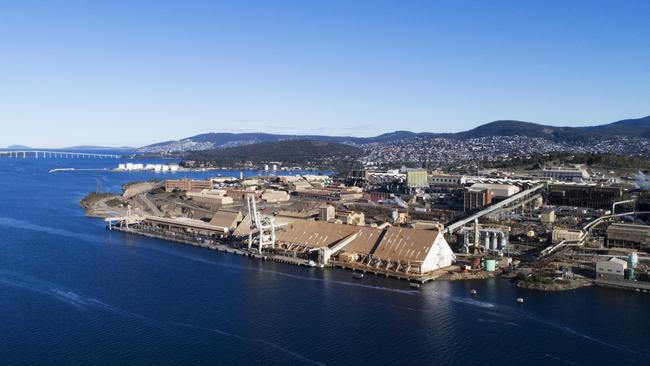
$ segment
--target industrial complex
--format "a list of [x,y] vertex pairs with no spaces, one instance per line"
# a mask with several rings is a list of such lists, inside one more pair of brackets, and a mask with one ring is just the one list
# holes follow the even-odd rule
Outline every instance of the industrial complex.
[[106,217],[108,228],[265,259],[310,266],[347,268],[357,273],[370,273],[400,278],[419,283],[437,279],[474,279],[501,275],[511,277],[519,286],[548,290],[562,290],[591,284],[645,290],[650,289],[647,251],[650,246],[650,227],[646,223],[650,210],[645,208],[650,202],[648,195],[629,182],[614,182],[592,177],[585,167],[545,168],[536,174],[522,175],[495,174],[476,176],[408,168],[381,171],[371,169],[351,170],[343,175],[261,175],[254,177],[219,177],[203,180],[180,179],[130,184],[123,195],[98,199],[88,206],[89,214]]

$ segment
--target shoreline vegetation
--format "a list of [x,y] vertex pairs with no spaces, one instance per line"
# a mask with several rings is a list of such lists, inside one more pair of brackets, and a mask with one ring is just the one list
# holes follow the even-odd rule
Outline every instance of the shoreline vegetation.
[[579,276],[572,278],[553,278],[545,276],[539,276],[527,275],[523,273],[517,273],[512,276],[512,283],[519,288],[534,290],[538,291],[553,292],[567,291],[589,286],[593,286],[593,280]]

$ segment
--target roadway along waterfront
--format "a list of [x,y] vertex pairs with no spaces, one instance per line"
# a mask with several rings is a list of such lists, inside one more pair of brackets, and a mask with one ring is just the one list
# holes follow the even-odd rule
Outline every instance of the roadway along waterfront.
[[[520,289],[503,279],[457,282],[436,281],[424,284],[419,291],[410,288],[407,282],[374,275],[355,280],[347,270],[310,268],[269,261],[108,230],[101,219],[86,218],[77,201],[97,188],[119,193],[124,182],[163,177],[152,172],[117,174],[107,171],[81,170],[51,174],[47,171],[64,165],[82,169],[110,168],[127,160],[80,159],[73,161],[58,158],[38,159],[4,159],[0,159],[0,197],[0,321],[2,325],[0,355],[3,364],[62,364],[69,365],[92,364],[327,365],[392,364],[430,365],[503,364],[542,365],[646,364],[649,358],[650,296],[646,294],[595,286],[566,292],[549,293]],[[216,173],[184,172],[169,177],[208,177]],[[479,292],[474,298],[468,295],[472,288]],[[526,299],[523,305],[515,304],[518,297]]]

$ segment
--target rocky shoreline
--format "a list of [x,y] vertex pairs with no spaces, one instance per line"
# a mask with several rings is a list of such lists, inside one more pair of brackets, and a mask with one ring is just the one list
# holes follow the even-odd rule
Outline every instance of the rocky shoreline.
[[515,285],[520,288],[524,288],[534,290],[552,292],[573,290],[578,288],[592,286],[593,282],[589,280],[580,278],[582,279],[564,280],[560,280],[549,283],[519,280],[515,280]]

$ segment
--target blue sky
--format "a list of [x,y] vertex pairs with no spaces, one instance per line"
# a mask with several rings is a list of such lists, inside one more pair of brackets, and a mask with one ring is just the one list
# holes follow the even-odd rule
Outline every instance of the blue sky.
[[266,132],[369,136],[401,129],[416,131],[455,132],[497,119],[516,119],[555,125],[590,125],[650,115],[650,1],[488,1],[331,0],[261,1],[0,1],[0,146],[16,144],[45,147],[88,144],[136,146],[208,132]]

